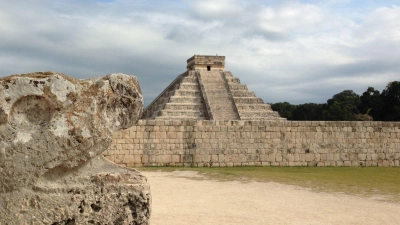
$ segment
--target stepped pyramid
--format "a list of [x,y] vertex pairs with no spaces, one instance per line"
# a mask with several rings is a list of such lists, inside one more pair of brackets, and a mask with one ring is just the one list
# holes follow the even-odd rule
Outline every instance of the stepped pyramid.
[[264,103],[262,99],[255,96],[254,92],[249,91],[246,85],[240,83],[239,79],[233,76],[231,72],[225,70],[225,56],[215,56],[195,55],[187,60],[187,71],[177,77],[144,111],[142,119],[169,120],[177,119],[180,120],[286,120],[278,115],[279,114],[271,109],[270,105]]

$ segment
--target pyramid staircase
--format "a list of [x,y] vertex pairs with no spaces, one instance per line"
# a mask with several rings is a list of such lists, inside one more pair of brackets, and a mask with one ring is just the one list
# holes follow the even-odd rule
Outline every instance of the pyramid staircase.
[[240,119],[231,95],[229,93],[228,87],[224,78],[223,72],[219,71],[198,71],[197,74],[199,78],[199,82],[204,96],[208,105],[208,109],[210,116],[211,120],[238,120]]
[[227,71],[223,73],[227,83],[235,104],[239,114],[240,120],[257,120],[261,119],[270,120],[287,120],[280,117],[279,113],[272,110],[270,104],[265,104],[261,98],[257,98],[253,92],[248,90],[247,85],[241,84],[239,79],[233,76],[231,72]]
[[200,89],[197,77],[192,70],[181,75],[162,93],[147,107],[143,115],[142,119],[150,119],[171,120],[175,119],[182,120],[207,120],[209,119],[206,111],[204,107],[204,101],[200,91]]
[[[247,86],[240,83],[240,80],[224,69],[224,58],[217,56],[195,56],[188,60],[188,71],[180,75],[145,109],[143,114],[142,119],[158,120],[286,120],[285,118],[281,118],[279,114],[271,109],[270,105],[264,103],[262,99],[255,96],[254,92],[248,90]],[[217,69],[210,69],[211,65],[216,65]],[[209,59],[215,59],[215,62]]]

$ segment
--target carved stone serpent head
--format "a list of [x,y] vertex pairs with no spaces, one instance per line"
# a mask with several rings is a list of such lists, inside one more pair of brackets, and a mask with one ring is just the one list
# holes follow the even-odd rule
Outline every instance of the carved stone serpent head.
[[141,115],[143,106],[142,94],[136,77],[123,74],[112,74],[104,77],[82,80],[73,79],[62,74],[51,72],[41,72],[28,74],[16,75],[0,78],[0,193],[9,192],[32,184],[46,172],[57,167],[75,167],[99,154],[108,148],[111,142],[113,132],[134,125]]

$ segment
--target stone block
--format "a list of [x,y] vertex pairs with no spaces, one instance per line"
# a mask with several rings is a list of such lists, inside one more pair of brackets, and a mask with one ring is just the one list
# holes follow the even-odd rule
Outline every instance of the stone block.
[[276,156],[275,155],[277,154],[273,153],[269,153],[271,154],[268,154],[269,161],[274,162],[275,162]]
[[317,162],[313,161],[311,162],[307,162],[307,166],[312,167],[313,167],[317,166]]
[[142,163],[145,164],[149,163],[149,155],[143,155],[142,158]]
[[358,160],[365,161],[367,158],[367,154],[358,154]]
[[382,166],[385,167],[390,167],[394,165],[392,161],[387,160],[383,160],[382,162]]
[[360,166],[360,162],[357,160],[352,160],[351,162],[351,166],[355,167]]
[[158,155],[156,156],[156,160],[155,162],[164,164],[168,164],[171,163],[171,155]]
[[328,160],[328,156],[327,155],[329,154],[320,154],[320,161],[325,162]]
[[218,157],[218,162],[223,163],[221,162],[226,162],[225,159],[225,154],[219,154]]
[[349,154],[347,153],[340,153],[339,155],[339,159],[343,161],[348,161],[349,159]]
[[300,154],[299,155],[299,161],[301,162],[305,162],[306,160],[306,154],[302,153]]
[[211,155],[211,161],[215,163],[215,162],[219,162],[219,156],[217,155]]
[[305,161],[309,162],[314,161],[315,161],[315,154],[313,153],[306,153],[305,156]]
[[140,155],[134,155],[134,164],[141,164],[142,162],[142,156]]
[[315,155],[315,161],[319,162],[320,160],[321,162],[321,154],[317,153],[313,154]]
[[344,162],[342,161],[336,161],[336,166],[340,167],[343,166],[344,166]]
[[172,131],[168,131],[167,134],[167,138],[170,139],[176,139],[177,137],[176,136],[176,132]]
[[149,160],[149,163],[153,164],[154,166],[158,166],[154,164],[158,163],[157,162],[157,156],[155,155],[149,155],[148,162]]
[[132,155],[123,155],[125,156],[121,157],[122,161],[122,163],[127,164],[133,164],[135,163],[134,156]]
[[269,160],[269,155],[265,154],[261,154],[260,157],[260,161],[263,162],[268,162]]
[[378,160],[382,160],[386,159],[386,154],[384,153],[378,153],[378,157],[377,155]]
[[300,160],[300,154],[298,153],[294,153],[293,156],[294,156],[294,160],[295,162],[299,162]]
[[303,162],[294,162],[294,166],[303,166]]

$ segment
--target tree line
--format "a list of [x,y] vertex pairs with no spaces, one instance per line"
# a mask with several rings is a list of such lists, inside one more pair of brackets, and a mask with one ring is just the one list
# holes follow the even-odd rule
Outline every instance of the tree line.
[[370,86],[361,96],[355,93],[351,90],[345,90],[334,95],[323,104],[309,103],[294,105],[287,102],[282,102],[270,104],[274,111],[278,111],[281,116],[290,120],[324,121],[400,121],[400,81],[392,81],[381,92]]

